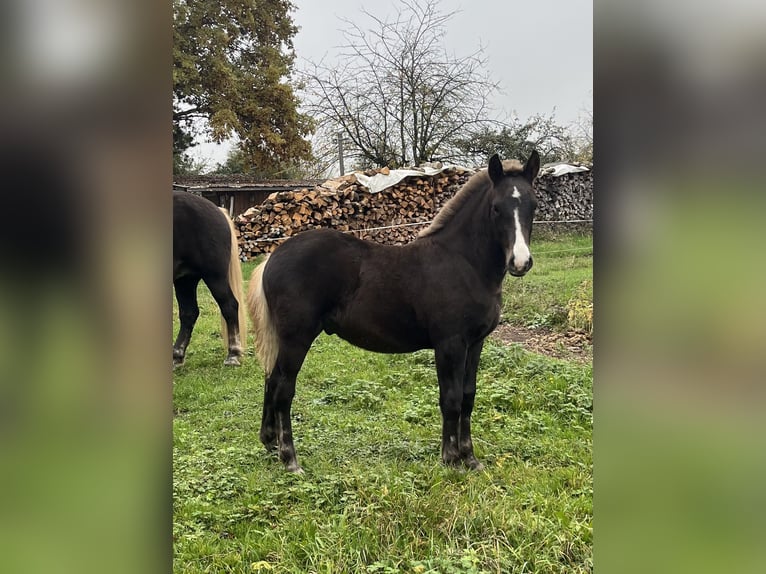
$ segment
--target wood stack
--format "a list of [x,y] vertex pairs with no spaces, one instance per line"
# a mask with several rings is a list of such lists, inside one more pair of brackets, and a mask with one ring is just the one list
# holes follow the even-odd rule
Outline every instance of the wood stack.
[[248,260],[259,254],[271,252],[285,239],[302,231],[315,228],[330,228],[355,233],[359,237],[387,244],[405,244],[412,240],[441,207],[470,178],[471,172],[456,169],[429,176],[408,178],[394,186],[378,193],[370,193],[352,175],[330,180],[315,188],[271,194],[260,206],[251,208],[235,218],[235,226],[238,232],[241,259]]
[[535,183],[538,205],[534,219],[544,221],[593,220],[593,175],[591,171],[566,174],[561,176],[545,175],[539,176]]
[[[433,176],[411,177],[379,193],[371,193],[357,181],[353,174],[330,180],[316,187],[273,193],[260,205],[249,209],[234,219],[238,234],[241,260],[248,260],[260,254],[271,252],[288,237],[309,229],[330,228],[353,233],[361,238],[387,244],[401,245],[412,241],[442,207],[471,176],[472,172],[461,169],[450,169]],[[535,219],[552,221],[569,220],[591,220],[593,215],[593,179],[591,171],[560,176],[542,175],[536,181],[538,204]],[[388,173],[385,168],[367,174]]]

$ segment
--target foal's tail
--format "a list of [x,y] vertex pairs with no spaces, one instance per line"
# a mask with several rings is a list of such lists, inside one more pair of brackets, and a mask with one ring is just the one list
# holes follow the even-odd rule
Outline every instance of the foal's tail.
[[[228,280],[230,288],[238,304],[238,322],[240,339],[243,350],[247,348],[247,315],[246,304],[243,291],[243,279],[239,255],[239,247],[236,232],[233,222],[229,216],[227,210],[220,208],[225,215],[231,232],[231,242],[230,259],[228,271]],[[224,347],[228,349],[228,330],[226,325],[226,321],[222,318],[222,336]]]
[[270,375],[275,366],[279,347],[279,342],[263,287],[263,275],[269,256],[255,268],[250,279],[247,296],[249,313],[254,326],[254,332],[256,351],[266,376]]

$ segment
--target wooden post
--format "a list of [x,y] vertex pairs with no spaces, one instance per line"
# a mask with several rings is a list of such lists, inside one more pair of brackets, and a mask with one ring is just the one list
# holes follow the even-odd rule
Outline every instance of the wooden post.
[[340,170],[340,174],[341,176],[345,175],[344,165],[343,150],[343,132],[339,131],[337,135],[338,143],[339,166]]

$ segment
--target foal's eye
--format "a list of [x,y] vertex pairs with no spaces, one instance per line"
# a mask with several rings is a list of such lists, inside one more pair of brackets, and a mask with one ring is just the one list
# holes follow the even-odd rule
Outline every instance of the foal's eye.
[[492,214],[495,215],[495,216],[500,214],[500,210],[498,206],[495,204],[493,204],[492,207]]

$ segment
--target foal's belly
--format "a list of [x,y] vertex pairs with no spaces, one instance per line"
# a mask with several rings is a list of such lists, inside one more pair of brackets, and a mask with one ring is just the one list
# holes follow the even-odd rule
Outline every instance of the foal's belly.
[[353,345],[371,351],[383,353],[406,353],[432,347],[428,334],[425,330],[405,325],[397,325],[394,321],[382,323],[372,321],[364,322],[339,321],[334,317],[328,317],[323,324],[324,331],[330,334],[335,334]]

